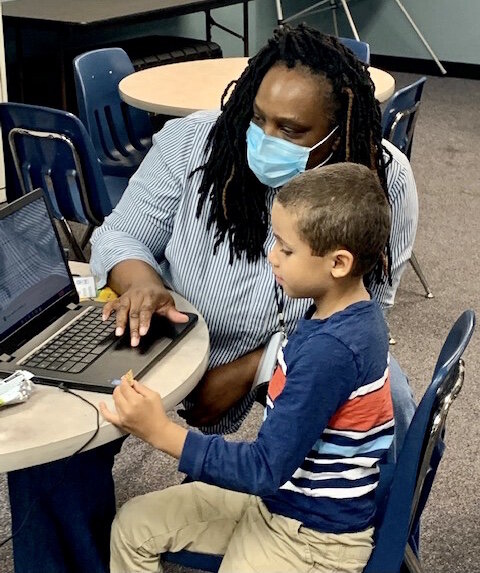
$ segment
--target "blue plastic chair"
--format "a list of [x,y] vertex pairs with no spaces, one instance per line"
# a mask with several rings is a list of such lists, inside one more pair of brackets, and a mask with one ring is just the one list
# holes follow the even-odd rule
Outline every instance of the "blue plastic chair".
[[343,37],[339,37],[340,42],[353,52],[359,60],[368,65],[370,64],[370,45],[366,42],[350,38]]
[[445,422],[451,404],[461,390],[464,377],[464,364],[462,358],[473,333],[475,324],[475,313],[471,310],[466,310],[458,319],[450,331],[437,360],[432,380],[417,409],[407,434],[394,471],[392,480],[379,511],[375,534],[375,548],[363,573],[399,573],[403,568],[413,573],[422,571],[421,563],[416,542],[420,517],[429,495],[436,471],[444,451]]
[[[148,113],[130,106],[123,102],[119,96],[118,85],[121,79],[134,72],[134,67],[127,53],[122,48],[114,47],[89,51],[74,58],[73,65],[79,116],[90,134],[104,173],[108,175],[128,178],[134,173],[152,145],[152,126]],[[128,179],[123,184],[127,184]]]
[[[0,104],[0,119],[4,148],[7,185],[7,200],[10,201],[39,187],[43,189],[49,199],[54,215],[59,221],[78,259],[86,261],[83,250],[93,231],[113,209],[125,189],[116,177],[104,177],[96,154],[89,136],[80,120],[69,112],[38,106],[9,102]],[[85,234],[79,246],[67,221],[74,221],[88,226]]]
[[[451,404],[461,390],[464,377],[464,364],[462,358],[474,331],[475,315],[472,310],[465,310],[453,325],[441,350],[435,367],[432,380],[417,409],[406,436],[401,452],[395,465],[381,465],[380,470],[380,482],[376,497],[378,506],[375,535],[375,547],[363,573],[400,573],[402,567],[413,573],[422,570],[416,544],[420,517],[427,500],[444,449],[445,421]],[[166,561],[205,571],[217,572],[222,560],[222,555],[203,554],[184,550],[176,553],[167,553],[162,557]]]
[[387,104],[384,112],[382,115],[382,127],[383,137],[392,143],[406,155],[410,160],[414,131],[424,86],[427,78],[423,76],[413,83],[395,92]]
[[[397,91],[389,101],[382,115],[382,128],[383,138],[391,142],[399,149],[410,159],[412,147],[414,131],[418,115],[424,85],[427,78],[423,76],[413,83]],[[425,277],[414,252],[412,251],[410,262],[424,288],[426,298],[433,298],[433,294]]]

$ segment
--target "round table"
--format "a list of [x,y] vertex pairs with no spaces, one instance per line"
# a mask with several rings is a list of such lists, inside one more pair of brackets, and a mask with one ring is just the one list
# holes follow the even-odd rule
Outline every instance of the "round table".
[[[181,117],[202,109],[219,109],[222,94],[229,83],[240,76],[247,64],[248,58],[226,58],[199,60],[165,65],[150,68],[136,72],[122,79],[119,84],[119,92],[122,99],[131,106],[159,114]],[[383,102],[390,98],[394,92],[395,82],[394,78],[386,72],[377,68],[370,67],[369,71],[375,87],[375,96],[379,102]]]
[[[78,398],[51,386],[37,385],[35,391],[26,403],[0,408],[0,471],[5,472],[33,466],[67,457],[83,445],[96,429],[96,418],[94,410]],[[159,392],[162,396],[166,409],[172,409],[194,388],[207,368],[209,352],[209,336],[205,320],[200,315],[197,324],[178,344],[142,377],[142,383]],[[87,449],[93,448],[114,440],[122,435],[121,431],[101,418],[100,431]],[[114,409],[112,396],[108,394],[76,390],[76,392],[97,406],[100,401],[105,401],[110,408]],[[178,309],[198,313],[195,308],[179,295],[172,293]],[[70,263],[73,274],[89,275],[88,265],[83,263]]]

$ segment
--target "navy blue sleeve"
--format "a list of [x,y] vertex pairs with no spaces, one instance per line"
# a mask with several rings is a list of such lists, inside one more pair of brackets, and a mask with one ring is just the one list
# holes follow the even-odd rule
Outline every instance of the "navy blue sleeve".
[[254,442],[228,442],[218,435],[208,436],[189,431],[180,460],[179,470],[186,473],[196,480],[237,491],[263,496],[274,493],[293,475],[322,433],[331,417],[346,400],[355,387],[357,379],[357,369],[352,352],[339,341],[328,335],[311,336],[297,350],[288,365],[287,378],[283,391],[276,399]]

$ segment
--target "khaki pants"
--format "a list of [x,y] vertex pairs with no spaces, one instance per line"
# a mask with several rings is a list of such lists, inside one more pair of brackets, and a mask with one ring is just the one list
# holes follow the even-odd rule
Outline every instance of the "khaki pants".
[[160,555],[167,551],[175,552],[185,549],[202,553],[224,554],[220,573],[314,573],[358,573],[362,571],[371,553],[373,528],[362,532],[345,534],[325,534],[306,528],[299,521],[270,513],[261,500],[255,496],[231,491],[197,482],[172,487],[132,499],[120,509],[113,523],[111,542],[111,573],[161,572]]

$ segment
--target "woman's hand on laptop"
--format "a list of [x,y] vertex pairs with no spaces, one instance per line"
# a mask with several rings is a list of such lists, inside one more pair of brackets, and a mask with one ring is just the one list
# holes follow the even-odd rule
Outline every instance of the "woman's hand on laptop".
[[158,393],[134,380],[132,384],[124,377],[119,385],[114,389],[113,396],[116,412],[111,412],[104,402],[100,402],[99,407],[101,413],[105,420],[117,426],[123,430],[136,436],[157,448],[177,458],[181,455],[188,431],[172,421],[166,414],[162,399]]
[[141,336],[145,335],[148,331],[153,313],[157,313],[167,318],[173,322],[184,323],[188,321],[188,317],[176,309],[174,300],[169,291],[159,282],[153,282],[139,286],[133,285],[118,298],[105,304],[103,311],[103,319],[107,320],[113,311],[116,317],[116,328],[115,334],[122,337],[128,322],[130,331],[131,347],[137,347]]

